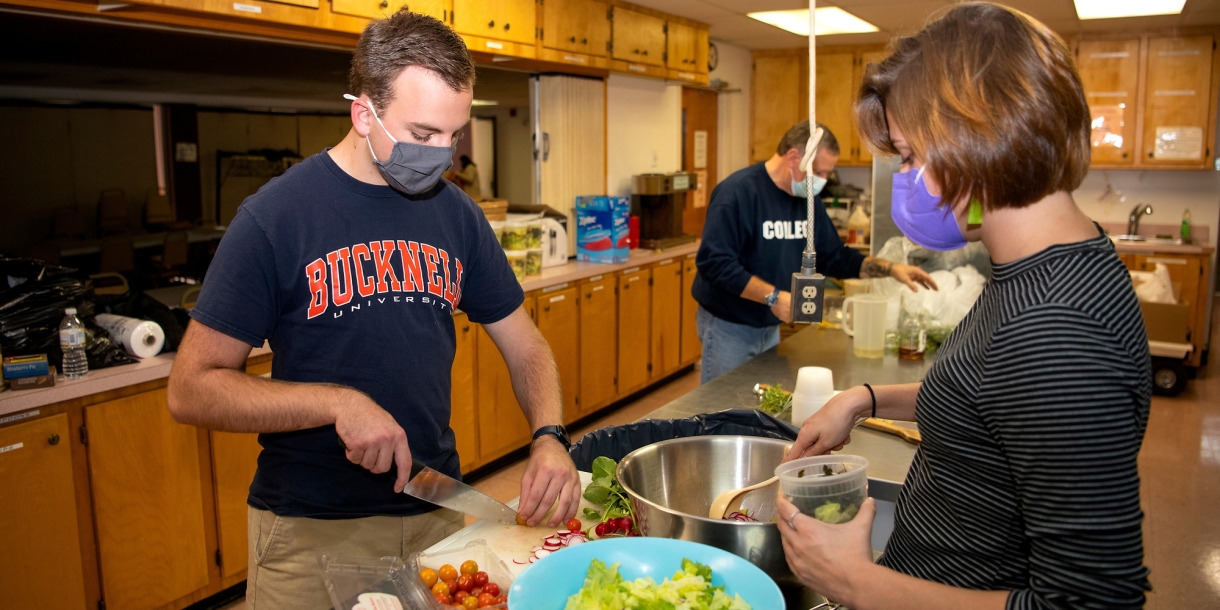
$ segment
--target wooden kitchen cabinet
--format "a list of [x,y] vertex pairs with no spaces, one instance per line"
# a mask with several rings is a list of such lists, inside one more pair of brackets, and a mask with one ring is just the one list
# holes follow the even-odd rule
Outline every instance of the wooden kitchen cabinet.
[[624,271],[618,278],[618,387],[620,396],[626,395],[645,386],[650,378],[650,355],[651,350],[649,329],[651,309],[651,299],[649,283],[652,271],[647,269],[637,269],[629,273]]
[[[858,139],[852,115],[852,103],[856,92],[853,87],[856,56],[851,52],[823,53],[819,52],[816,61],[816,120],[826,126],[835,136],[840,146],[841,151],[839,164],[849,164],[856,159],[855,148]],[[808,109],[804,108],[801,113],[800,119],[807,118]]]
[[751,140],[750,159],[751,163],[768,160],[774,154],[782,136],[808,112],[807,96],[808,90],[807,62],[799,55],[760,56],[756,54],[753,61],[751,96]]
[[681,367],[681,314],[682,262],[676,261],[658,265],[652,272],[651,319],[649,341],[651,357],[650,378],[655,379],[669,374]]
[[666,64],[670,69],[694,72],[697,66],[695,44],[695,28],[684,24],[671,21],[667,23],[667,41]]
[[256,434],[209,431],[211,451],[221,569],[221,576],[225,578],[246,573],[248,566],[248,539],[247,535],[248,513],[247,501],[250,487],[257,469],[257,460],[261,450]]
[[664,57],[667,42],[665,29],[666,23],[664,19],[614,6],[612,10],[612,58],[633,63],[657,66],[664,66]]
[[709,30],[703,29],[695,29],[695,71],[699,74],[709,74]]
[[381,19],[402,10],[406,10],[431,16],[448,24],[452,0],[331,0],[331,8],[334,13],[374,19]]
[[456,348],[451,373],[451,405],[450,426],[454,431],[462,472],[469,472],[480,464],[478,431],[475,403],[476,355],[476,333],[475,326],[464,312],[453,315],[453,321],[455,326]]
[[1194,351],[1185,359],[1188,365],[1196,367],[1203,366],[1203,352],[1207,342],[1206,329],[1210,313],[1207,308],[1208,298],[1208,279],[1211,273],[1211,252],[1198,254],[1160,253],[1120,253],[1121,260],[1133,271],[1154,272],[1158,263],[1165,265],[1178,297],[1179,304],[1188,306],[1187,322],[1189,341],[1194,347]]
[[684,365],[697,361],[701,356],[701,344],[697,331],[696,319],[698,304],[692,294],[692,289],[697,270],[695,258],[689,257],[682,262],[682,276],[680,350],[680,362]]
[[484,0],[453,0],[453,12],[452,17],[453,27],[458,33],[531,45],[536,41],[536,5],[534,0],[498,0],[494,2],[488,2]]
[[577,288],[573,287],[551,292],[543,292],[537,296],[537,327],[551,349],[559,372],[563,402],[563,419],[565,424],[574,422],[580,417],[579,370],[579,355],[578,334],[579,330],[578,293]]
[[[889,55],[884,51],[868,51],[861,53],[856,65],[851,94],[855,96],[860,89],[867,66],[872,63],[879,63]],[[855,152],[855,157],[860,165],[872,166],[873,154],[861,137],[853,119],[851,124],[850,137],[850,146]]]
[[601,30],[608,30],[607,8],[605,4],[588,0],[548,0],[543,6],[542,43],[544,47],[562,51],[567,51],[591,55],[604,56],[606,52],[605,44],[608,33],[599,35]]
[[1212,133],[1208,126],[1215,113],[1212,104],[1213,90],[1213,36],[1208,35],[1183,37],[1149,37],[1147,45],[1147,84],[1145,88],[1142,161],[1149,165],[1202,167],[1211,156]]
[[73,436],[69,429],[68,415],[61,414],[0,428],[0,485],[5,499],[0,504],[0,586],[0,608],[54,608],[81,609],[86,606],[86,600],[71,448]]
[[478,325],[476,329],[476,347],[477,375],[476,412],[478,421],[479,461],[484,464],[530,443],[531,430],[515,396],[507,366],[495,343],[482,326]]
[[580,403],[578,411],[580,418],[611,403],[617,396],[618,301],[616,295],[616,279],[612,277],[602,277],[580,287],[581,298],[579,330],[580,338]]
[[587,54],[597,57],[605,57],[610,54],[611,26],[609,5],[604,2],[587,1],[585,10],[587,16],[586,27],[589,38],[589,42]]
[[109,608],[140,609],[160,607],[209,585],[209,578],[200,457],[199,429],[174,422],[168,410],[164,388],[88,406],[84,411],[104,600]]
[[1092,165],[1132,165],[1135,161],[1136,111],[1138,104],[1138,84],[1141,42],[1138,38],[1121,40],[1080,41],[1076,53],[1077,65],[1090,111],[1092,127],[1091,133]]

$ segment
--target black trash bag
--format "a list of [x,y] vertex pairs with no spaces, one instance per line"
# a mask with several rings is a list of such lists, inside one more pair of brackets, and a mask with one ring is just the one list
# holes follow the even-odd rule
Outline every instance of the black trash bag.
[[162,353],[175,352],[180,344],[186,329],[173,311],[164,304],[141,291],[132,291],[122,295],[100,295],[96,297],[96,313],[105,313],[152,321],[159,325],[164,332],[165,338]]
[[59,347],[58,330],[66,308],[75,307],[86,328],[86,352],[90,370],[136,362],[114,342],[106,331],[96,325],[93,319],[93,306],[91,288],[88,277],[74,269],[47,264],[33,259],[0,259],[0,350],[6,355],[22,355],[45,354],[49,362],[62,371],[62,354]]
[[752,409],[734,409],[714,413],[702,414],[687,419],[649,420],[618,426],[603,428],[587,434],[570,448],[569,453],[579,471],[590,471],[594,459],[602,455],[618,461],[636,449],[660,441],[676,438],[709,435],[739,435],[764,437],[791,441],[796,440],[799,428],[763,412]]

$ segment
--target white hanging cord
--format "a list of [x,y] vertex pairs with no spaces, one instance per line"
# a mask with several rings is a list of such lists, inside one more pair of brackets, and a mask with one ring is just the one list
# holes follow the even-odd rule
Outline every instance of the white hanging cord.
[[806,227],[807,241],[805,250],[802,256],[802,273],[806,275],[816,274],[816,255],[814,234],[815,216],[813,177],[813,163],[819,143],[823,135],[823,130],[817,126],[816,113],[816,0],[809,0],[809,86],[808,97],[810,134],[800,166],[806,172],[807,210],[807,218]]

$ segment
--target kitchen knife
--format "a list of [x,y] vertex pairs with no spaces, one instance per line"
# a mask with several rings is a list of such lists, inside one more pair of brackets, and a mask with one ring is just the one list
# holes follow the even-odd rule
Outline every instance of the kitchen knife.
[[[512,525],[518,524],[516,511],[499,501],[458,480],[430,468],[419,458],[413,455],[409,481],[402,492],[419,499],[446,508],[479,518]],[[346,444],[339,437],[339,445],[346,451]]]

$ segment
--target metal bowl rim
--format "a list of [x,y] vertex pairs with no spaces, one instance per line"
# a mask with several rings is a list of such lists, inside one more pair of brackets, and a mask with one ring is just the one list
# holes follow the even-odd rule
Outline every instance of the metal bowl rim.
[[695,515],[677,511],[665,507],[645,498],[625,483],[621,473],[625,463],[636,454],[660,445],[679,444],[709,439],[735,439],[744,438],[771,443],[785,445],[791,445],[791,441],[766,437],[760,437],[744,435],[707,435],[703,436],[684,437],[659,441],[636,449],[622,458],[616,467],[615,477],[619,484],[630,497],[635,500],[667,514],[681,518],[690,518],[709,523],[724,524],[737,527],[772,527],[779,528],[777,522],[747,522],[722,519],[718,520],[703,516]]

